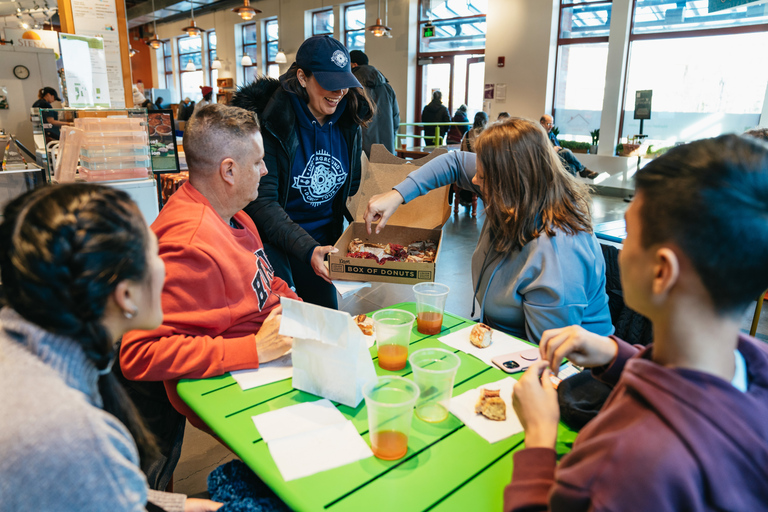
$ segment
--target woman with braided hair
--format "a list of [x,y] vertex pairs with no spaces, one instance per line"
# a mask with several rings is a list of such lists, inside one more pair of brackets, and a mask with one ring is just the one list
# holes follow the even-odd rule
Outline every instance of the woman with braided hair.
[[148,489],[146,480],[138,466],[140,456],[152,456],[157,446],[111,371],[116,354],[116,342],[130,329],[154,329],[162,322],[161,295],[165,273],[155,238],[127,193],[90,183],[40,187],[21,196],[6,206],[0,230],[0,263],[5,305],[0,311],[0,412],[0,500],[4,511],[40,510],[117,511],[165,510],[216,511],[222,504]]

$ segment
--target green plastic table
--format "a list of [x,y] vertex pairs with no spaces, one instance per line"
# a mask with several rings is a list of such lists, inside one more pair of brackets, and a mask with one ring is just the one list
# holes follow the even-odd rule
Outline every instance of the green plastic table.
[[[523,447],[523,433],[518,434],[491,445],[452,415],[439,424],[427,423],[414,416],[406,456],[396,461],[385,461],[372,457],[337,468],[287,482],[283,479],[251,418],[261,413],[322,398],[292,388],[290,379],[243,391],[228,373],[220,377],[180,381],[177,388],[179,395],[222,440],[291,508],[298,511],[430,511],[502,510],[503,488],[510,482],[512,471],[512,453]],[[436,346],[457,353],[461,360],[454,385],[454,395],[503,378],[507,374],[473,357],[440,343],[437,338],[472,325],[471,321],[446,312],[441,333],[431,337],[418,333],[414,325],[409,351]],[[361,436],[368,442],[368,424],[364,400],[356,409],[335,403],[341,413],[353,422]],[[570,450],[576,433],[560,424],[556,450],[561,456]],[[378,368],[375,344],[371,352],[377,374],[411,377],[410,365],[401,371],[391,372]],[[417,313],[415,303],[402,303],[390,307]]]

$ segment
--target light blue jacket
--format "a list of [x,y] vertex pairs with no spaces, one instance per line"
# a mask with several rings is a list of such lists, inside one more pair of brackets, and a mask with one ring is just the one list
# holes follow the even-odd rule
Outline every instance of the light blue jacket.
[[[544,330],[578,324],[595,334],[608,335],[613,333],[605,286],[605,265],[600,246],[594,234],[583,232],[571,235],[558,231],[555,236],[542,235],[523,246],[504,254],[498,253],[493,247],[489,223],[485,221],[472,259],[472,279],[474,294],[481,307],[483,321],[493,327],[513,335],[538,343]],[[435,159],[413,172],[402,182],[394,187],[407,202],[436,188],[455,182],[462,188],[481,194],[481,190],[470,182],[476,173],[476,154],[464,152],[451,152]]]

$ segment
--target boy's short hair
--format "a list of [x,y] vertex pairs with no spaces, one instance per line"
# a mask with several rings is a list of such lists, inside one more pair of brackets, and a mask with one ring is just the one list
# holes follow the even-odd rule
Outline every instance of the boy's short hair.
[[676,244],[690,260],[708,292],[718,313],[731,316],[742,315],[745,307],[768,288],[768,146],[754,139],[733,135],[724,135],[716,138],[700,140],[674,148],[651,162],[636,174],[636,190],[644,197],[640,212],[643,247],[668,242]]

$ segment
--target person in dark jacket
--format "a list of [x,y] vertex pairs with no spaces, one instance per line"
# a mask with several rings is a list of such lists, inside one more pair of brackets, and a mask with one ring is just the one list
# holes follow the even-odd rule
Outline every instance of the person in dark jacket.
[[394,153],[396,142],[396,134],[399,128],[400,120],[399,107],[395,93],[385,76],[374,67],[369,64],[369,59],[363,51],[353,50],[350,54],[352,71],[355,76],[364,87],[369,98],[375,105],[375,113],[369,124],[363,128],[363,149],[369,158],[372,144],[383,144],[389,152]]
[[333,245],[342,233],[347,198],[355,194],[360,186],[362,143],[362,127],[370,121],[373,110],[363,88],[351,71],[349,53],[340,42],[328,36],[315,36],[304,41],[297,53],[296,60],[279,81],[263,77],[239,89],[232,101],[233,105],[257,112],[262,125],[267,173],[261,180],[259,197],[244,209],[253,219],[263,240],[268,257],[277,275],[287,282],[304,301],[337,309],[337,296],[324,263],[326,255],[336,251]]
[[[450,122],[451,117],[447,107],[442,104],[442,93],[438,90],[433,92],[432,98],[431,102],[424,107],[421,117],[421,122],[427,123],[446,122]],[[427,126],[423,128],[425,137],[428,145],[434,144],[434,138],[436,131],[434,126]],[[448,126],[440,127],[440,134],[443,138],[448,132]]]
[[[47,142],[51,140],[59,140],[60,136],[60,126],[72,125],[72,123],[58,120],[58,113],[54,111],[50,111],[45,114],[44,124],[50,125],[50,128],[45,128]],[[56,90],[51,87],[45,87],[39,90],[38,95],[39,99],[34,102],[32,107],[35,108],[53,109],[51,103],[55,101],[61,101]]]
[[[626,213],[627,235],[618,259],[626,305],[652,320],[653,344],[642,349],[615,338],[600,337],[573,326],[544,332],[539,346],[544,361],[533,365],[514,387],[513,405],[525,430],[525,449],[515,452],[512,482],[506,489],[504,510],[599,511],[619,510],[642,511],[766,510],[768,502],[768,428],[768,345],[739,331],[745,308],[768,287],[768,200],[768,148],[759,142],[731,134],[675,147],[636,173],[636,195]],[[597,416],[583,428],[570,453],[556,466],[555,448],[559,416],[557,396],[545,367],[558,368],[563,357],[592,369],[593,375],[616,387]],[[744,233],[749,233],[749,250],[737,250],[745,242]]]
[[[448,144],[460,144],[464,135],[470,128],[469,124],[462,126],[451,126],[448,132],[447,139]],[[467,114],[467,106],[462,104],[455,113],[451,121],[454,122],[463,122],[467,123],[469,122]]]

